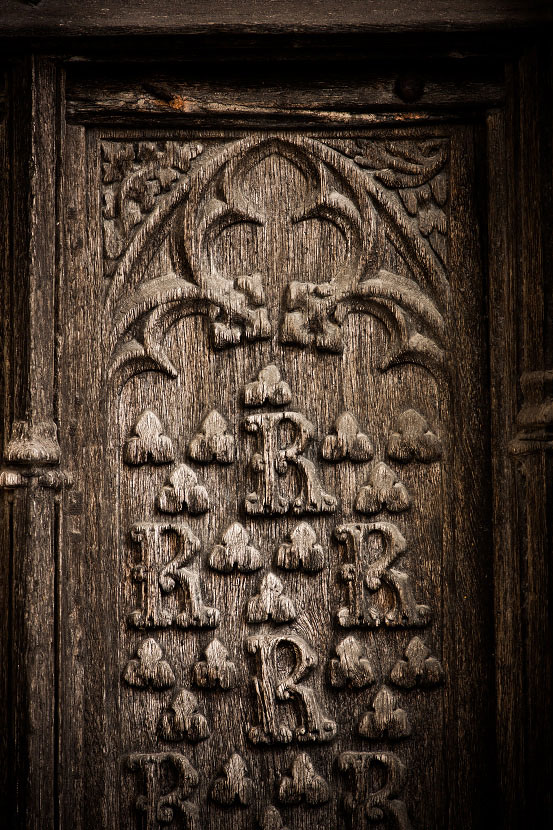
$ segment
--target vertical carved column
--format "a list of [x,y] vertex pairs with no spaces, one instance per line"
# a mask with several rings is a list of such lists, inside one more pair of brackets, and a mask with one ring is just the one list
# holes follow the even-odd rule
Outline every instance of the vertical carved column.
[[5,314],[11,323],[7,333],[6,434],[0,484],[5,491],[10,521],[8,546],[12,572],[11,662],[10,685],[12,729],[10,764],[17,784],[15,814],[8,819],[9,826],[29,830],[51,830],[57,823],[56,791],[57,671],[56,663],[58,566],[60,522],[59,498],[56,492],[63,480],[58,471],[45,469],[59,464],[60,456],[55,419],[56,237],[56,69],[52,60],[26,55],[14,69],[11,81],[10,124],[13,150],[11,200],[13,238],[12,243],[11,284],[7,285]]

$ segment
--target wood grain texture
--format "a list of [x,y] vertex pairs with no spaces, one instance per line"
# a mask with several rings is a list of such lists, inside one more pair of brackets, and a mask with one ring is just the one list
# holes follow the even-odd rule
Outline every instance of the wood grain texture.
[[163,33],[171,34],[218,28],[235,28],[247,31],[288,30],[293,32],[319,30],[409,31],[458,29],[467,30],[484,27],[500,27],[531,24],[551,19],[548,4],[542,0],[523,3],[518,0],[485,1],[467,0],[452,2],[444,0],[419,0],[413,3],[402,2],[391,10],[386,0],[352,0],[341,6],[326,0],[314,0],[300,5],[293,0],[283,0],[277,4],[258,2],[253,4],[230,1],[199,3],[194,0],[180,0],[176,3],[162,3],[155,7],[147,0],[134,4],[132,9],[120,0],[107,7],[98,0],[91,0],[84,9],[74,2],[55,0],[27,3],[20,0],[4,0],[1,31],[11,34],[39,34],[58,35],[123,33],[128,34]]
[[[2,739],[11,762],[6,781],[9,826],[74,830],[160,828],[299,830],[383,827],[502,828],[513,830],[551,818],[549,749],[551,745],[550,505],[552,410],[550,324],[551,139],[539,128],[551,115],[551,55],[533,51],[507,68],[505,98],[502,64],[426,62],[422,88],[388,64],[364,79],[354,63],[295,79],[292,61],[279,83],[274,69],[243,85],[233,62],[227,74],[163,66],[157,72],[111,60],[109,67],[25,57],[11,77],[7,101],[12,175],[1,192],[11,241],[3,258],[4,358],[1,617],[8,717]],[[45,1],[25,13],[44,13]]]

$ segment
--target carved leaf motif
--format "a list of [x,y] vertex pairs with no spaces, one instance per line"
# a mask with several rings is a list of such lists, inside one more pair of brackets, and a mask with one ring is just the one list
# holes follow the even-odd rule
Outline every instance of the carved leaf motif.
[[368,186],[372,195],[386,214],[390,224],[394,223],[411,241],[418,242],[417,251],[427,269],[436,270],[445,263],[446,251],[447,216],[444,209],[448,199],[448,185],[446,167],[449,154],[447,140],[435,139],[420,141],[378,141],[358,139],[348,151],[356,163],[366,171]]
[[324,555],[323,548],[317,542],[316,533],[308,523],[302,522],[295,527],[290,536],[290,543],[284,543],[279,546],[276,557],[277,566],[286,570],[303,570],[309,573],[319,572],[324,567]]
[[132,431],[132,435],[127,440],[124,447],[123,458],[125,463],[135,466],[144,465],[149,461],[154,464],[166,464],[174,460],[175,454],[171,439],[163,433],[163,427],[158,417],[151,410],[146,410],[139,417]]
[[172,473],[158,497],[157,502],[158,507],[161,512],[175,514],[187,509],[192,514],[208,512],[209,507],[209,499],[206,488],[198,483],[197,475],[191,468],[184,464],[179,464]]
[[254,787],[253,782],[247,775],[247,767],[241,756],[237,752],[228,759],[224,766],[224,775],[215,780],[211,793],[212,799],[218,803],[227,806],[247,806],[251,803],[254,793]]
[[193,668],[193,676],[195,684],[200,688],[209,689],[214,689],[218,687],[224,690],[228,690],[235,687],[237,680],[237,672],[235,664],[228,659],[228,651],[219,640],[214,639],[207,647],[205,651],[205,661],[198,661]]
[[145,219],[184,176],[189,171],[191,161],[203,151],[202,144],[175,142],[121,142],[103,141],[102,146],[104,241],[105,270],[108,275],[113,274],[119,257],[132,242]]
[[185,689],[181,689],[176,694],[169,708],[161,714],[158,729],[160,738],[166,741],[179,741],[188,740],[192,742],[196,742],[208,739],[210,732],[205,715],[199,711],[196,697],[190,692]]
[[367,435],[359,431],[359,426],[355,417],[350,412],[345,412],[338,417],[335,424],[335,434],[329,434],[324,438],[321,451],[322,457],[329,461],[336,462],[349,459],[355,462],[362,462],[370,460],[373,456],[374,450],[371,441]]
[[281,816],[277,808],[271,805],[265,810],[260,819],[258,825],[259,830],[289,830],[285,827]]
[[198,462],[228,464],[233,462],[235,457],[235,446],[233,436],[228,432],[227,423],[217,410],[212,410],[203,421],[198,432],[194,435],[189,444],[188,449],[189,457]]
[[250,598],[247,608],[247,619],[249,623],[261,623],[270,620],[276,623],[290,622],[296,618],[297,614],[295,606],[292,600],[284,594],[284,587],[280,579],[269,572],[262,580],[259,594]]
[[440,663],[435,657],[430,656],[431,652],[419,637],[414,637],[410,642],[405,652],[405,660],[399,660],[394,666],[389,677],[394,684],[403,688],[410,689],[417,687],[431,687],[439,684],[443,681],[444,673]]
[[299,753],[295,757],[290,770],[290,775],[282,777],[279,789],[279,799],[283,804],[296,805],[304,802],[312,806],[318,806],[327,802],[330,797],[329,787],[324,778],[316,773],[309,757],[306,753]]
[[369,514],[377,513],[383,510],[391,512],[400,512],[408,509],[411,504],[410,496],[405,486],[390,468],[383,462],[377,462],[371,468],[367,482],[358,492],[355,503],[355,509],[359,512]]
[[249,544],[250,537],[244,527],[236,521],[223,533],[222,544],[214,546],[209,561],[210,567],[219,572],[230,573],[235,569],[239,572],[247,573],[259,570],[263,564],[261,556],[258,550]]
[[399,417],[395,430],[389,436],[387,448],[387,453],[389,458],[405,463],[412,461],[427,463],[438,461],[442,454],[442,448],[440,440],[431,430],[425,418],[413,409],[405,410]]
[[395,696],[386,686],[382,686],[376,695],[372,705],[372,710],[365,713],[360,719],[358,730],[361,736],[373,739],[389,739],[394,740],[408,737],[411,733],[411,727],[405,710],[395,707]]
[[145,688],[149,687],[156,690],[168,689],[175,684],[175,676],[168,662],[162,659],[163,651],[152,637],[143,642],[137,651],[137,659],[131,659],[127,664],[123,673],[123,679],[131,686],[139,688]]
[[292,393],[290,388],[286,382],[281,380],[280,371],[276,365],[272,364],[259,371],[257,380],[246,385],[244,395],[244,402],[246,407],[255,407],[267,404],[277,407],[286,405],[290,403],[292,399]]
[[356,689],[363,689],[375,682],[375,676],[364,647],[360,645],[354,636],[349,636],[339,643],[335,650],[339,659],[333,659],[330,663],[330,684],[336,688],[343,688],[347,686]]

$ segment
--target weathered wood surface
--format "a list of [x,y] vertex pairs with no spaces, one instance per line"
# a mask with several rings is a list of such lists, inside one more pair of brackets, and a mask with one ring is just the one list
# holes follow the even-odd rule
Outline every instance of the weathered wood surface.
[[[29,59],[14,68],[7,114],[16,161],[1,202],[11,234],[4,261],[14,275],[4,285],[5,397],[4,411],[2,623],[11,633],[5,647],[6,749],[13,761],[8,777],[10,827],[72,830],[162,828],[301,830],[373,827],[520,828],[529,816],[547,822],[551,812],[546,754],[552,738],[548,704],[551,682],[546,450],[552,443],[550,355],[541,353],[551,293],[544,276],[551,220],[545,208],[533,219],[533,205],[548,204],[538,166],[547,167],[552,145],[535,127],[547,111],[547,95],[536,96],[537,57],[507,71],[506,108],[502,67],[458,71],[473,84],[454,92],[450,80],[428,74],[421,97],[396,107],[398,74],[378,73],[364,84],[345,67],[339,88],[330,81],[277,85],[271,74],[241,87],[233,73],[222,83],[164,68],[148,81],[145,71],[66,64],[67,74],[48,59]],[[517,374],[524,371],[517,426]]]
[[251,32],[274,31],[366,31],[370,32],[469,30],[498,27],[526,26],[552,19],[548,0],[455,0],[418,0],[396,3],[391,8],[388,0],[351,0],[341,5],[329,0],[311,0],[307,3],[285,0],[275,3],[241,3],[234,0],[210,0],[204,3],[193,0],[161,1],[154,6],[147,0],[130,5],[120,0],[106,6],[103,0],[92,0],[84,5],[73,0],[2,0],[0,34],[41,35],[145,34],[150,33],[178,34],[227,28]]

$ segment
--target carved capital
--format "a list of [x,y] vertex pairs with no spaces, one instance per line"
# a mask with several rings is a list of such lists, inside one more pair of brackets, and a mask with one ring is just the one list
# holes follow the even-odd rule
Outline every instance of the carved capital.
[[52,421],[42,421],[36,422],[32,421],[16,420],[12,426],[11,437],[5,452],[5,459],[9,464],[46,466],[58,464],[60,460],[60,449],[58,441],[56,424]]

